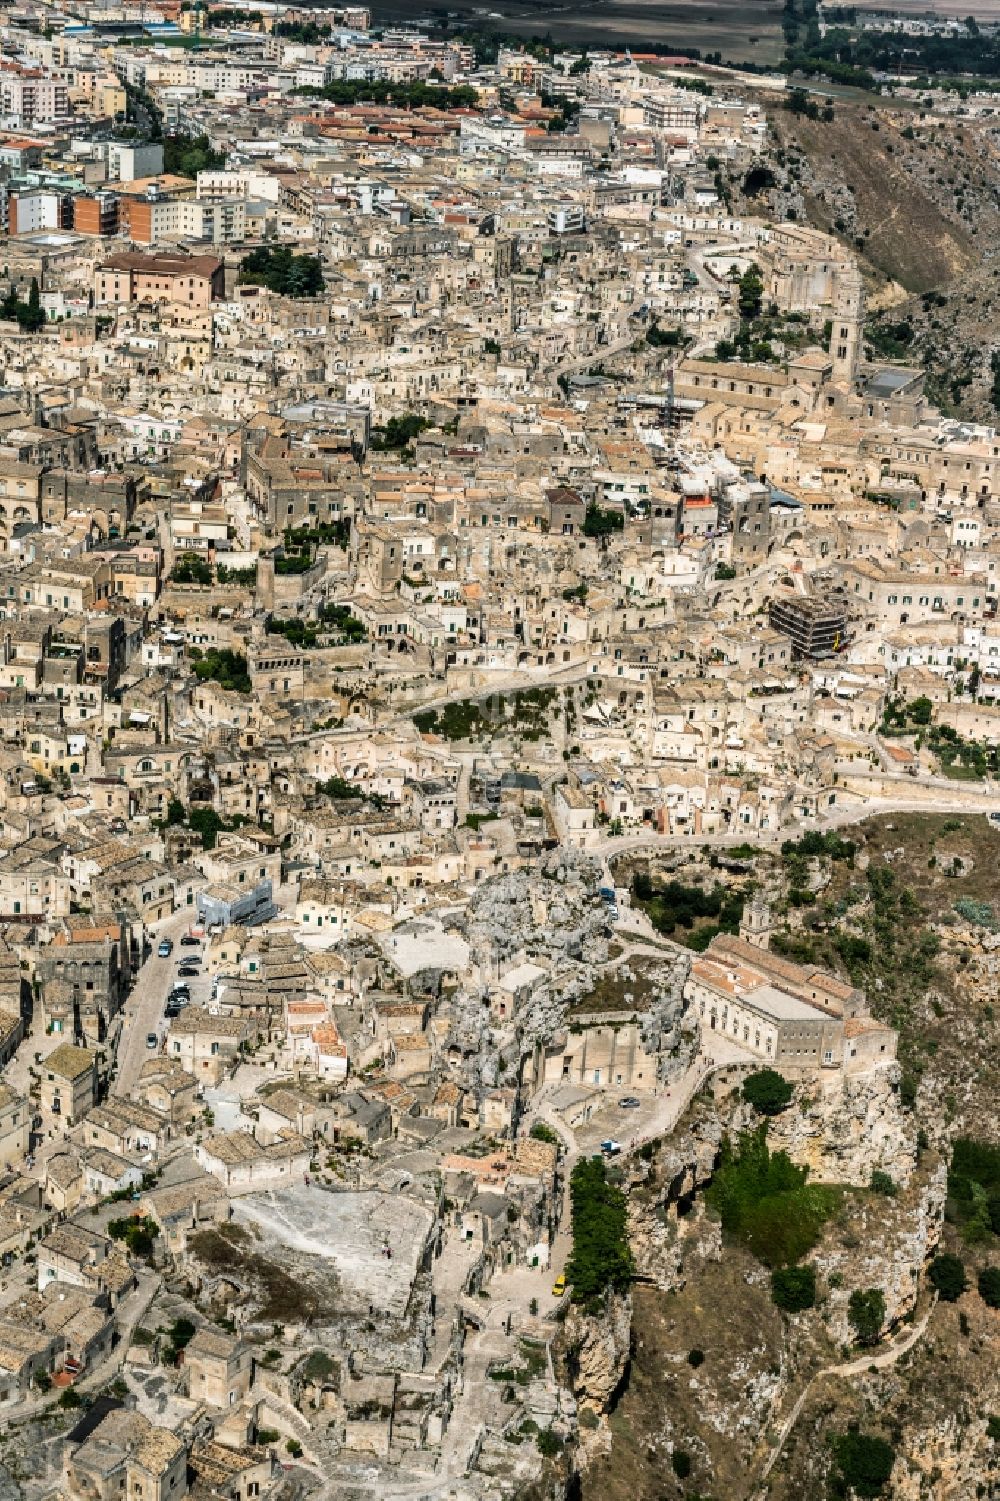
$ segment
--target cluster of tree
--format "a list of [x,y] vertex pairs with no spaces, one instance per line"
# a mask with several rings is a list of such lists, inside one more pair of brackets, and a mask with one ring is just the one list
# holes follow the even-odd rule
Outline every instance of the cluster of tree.
[[923,727],[930,725],[933,713],[933,703],[927,696],[922,695],[908,702],[898,697],[891,697],[887,700],[880,729],[882,734],[911,733],[912,726]]
[[[633,877],[633,897],[646,913],[658,931],[668,936],[678,936],[689,947],[702,951],[719,932],[737,933],[743,912],[744,898],[738,891],[731,890],[717,882],[708,890],[697,884],[688,885],[674,879],[663,885],[654,885],[648,872],[640,870]],[[696,922],[703,919],[713,919],[710,923],[693,931]]]
[[783,840],[781,847],[781,855],[786,861],[792,857],[806,858],[827,857],[836,861],[852,861],[856,853],[856,844],[851,840],[842,838],[832,831],[826,832],[810,830],[797,840]]
[[647,343],[653,347],[659,347],[678,348],[684,341],[684,336],[681,328],[662,329],[654,318],[646,330],[645,337]]
[[866,1289],[856,1289],[851,1293],[848,1303],[848,1320],[853,1330],[858,1343],[867,1346],[876,1344],[880,1339],[885,1321],[886,1309],[885,1296],[880,1288],[873,1287]]
[[592,501],[587,504],[582,530],[584,535],[590,538],[601,538],[624,530],[624,514],[616,509],[602,507],[596,502]]
[[[257,10],[240,8],[228,9],[206,7],[206,22],[213,30],[260,26],[265,18],[263,13]],[[181,11],[192,9],[189,4],[181,4]]]
[[790,1266],[800,1261],[815,1246],[824,1225],[836,1209],[840,1195],[834,1187],[808,1183],[808,1168],[796,1166],[784,1151],[769,1152],[765,1124],[754,1132],[741,1135],[735,1148],[727,1138],[723,1144],[720,1166],[706,1194],[707,1202],[719,1213],[723,1229],[746,1245],[761,1261],[772,1268]]
[[738,359],[748,362],[759,363],[767,363],[775,359],[775,352],[769,338],[757,336],[753,324],[744,323],[733,340],[723,339],[715,342],[715,355],[718,360],[726,362]]
[[739,277],[738,309],[741,320],[752,321],[761,316],[764,286],[762,275],[759,267],[754,263]]
[[572,1170],[570,1185],[573,1245],[566,1267],[567,1280],[572,1284],[572,1301],[592,1307],[596,1307],[608,1290],[623,1291],[629,1286],[634,1268],[627,1232],[627,1205],[623,1190],[608,1180],[606,1164],[602,1158],[592,1157],[579,1160]]
[[167,1331],[168,1344],[164,1352],[165,1363],[175,1364],[180,1355],[193,1338],[197,1330],[197,1326],[190,1320],[180,1316],[172,1322]]
[[[859,75],[866,80],[858,86],[867,87],[874,83],[873,73],[900,71],[901,59],[900,36],[892,31],[858,30],[838,26],[829,28],[823,37],[809,36],[801,57],[795,50],[788,55],[798,71],[821,72],[835,81],[857,83]],[[966,25],[966,32],[953,35],[913,35],[905,38],[905,67],[912,75],[974,75],[982,77],[1000,77],[1000,35],[980,33],[979,27]]]
[[257,566],[253,565],[245,568],[233,568],[220,564],[216,568],[217,579],[220,584],[229,583],[243,587],[254,587],[257,579]]
[[808,1262],[798,1265],[774,1268],[771,1275],[772,1298],[776,1306],[785,1312],[794,1313],[805,1311],[813,1307],[816,1301],[816,1268]]
[[240,270],[240,283],[261,285],[278,294],[294,297],[316,296],[325,289],[320,258],[313,255],[296,255],[289,246],[258,247],[242,260]]
[[367,792],[357,785],[342,778],[334,776],[316,783],[316,792],[338,801],[344,800],[353,801],[366,800],[378,810],[384,810],[388,805],[387,800],[380,794]]
[[312,565],[312,556],[309,550],[304,550],[299,552],[290,553],[282,553],[276,556],[274,562],[275,574],[280,576],[291,575],[298,575],[307,572]]
[[208,136],[204,134],[193,136],[182,133],[172,133],[163,137],[164,172],[194,179],[202,171],[218,170],[225,165],[225,153],[213,150]]
[[[705,80],[698,78],[675,77],[670,80],[673,86],[707,97],[714,96],[714,87]],[[707,53],[704,60],[709,63],[721,64],[721,53]],[[697,56],[696,48],[687,54]]]
[[800,73],[810,77],[819,76],[831,82],[875,93],[879,92],[879,87],[871,71],[835,61],[821,55],[794,51],[789,53],[780,65],[782,71],[789,73]]
[[448,86],[425,82],[355,81],[337,80],[323,86],[305,86],[292,91],[299,94],[322,98],[335,104],[346,106],[369,103],[407,109],[427,108],[448,111],[470,109],[479,101],[476,89],[467,85]]
[[763,304],[764,286],[760,268],[752,263],[737,279],[737,303],[740,320],[740,327],[734,339],[717,341],[715,349],[716,357],[724,362],[738,357],[760,363],[773,359],[774,353],[769,338],[772,326],[760,326]]
[[964,1241],[973,1244],[987,1240],[991,1235],[1000,1235],[1000,1148],[990,1143],[960,1136],[954,1141],[947,1185],[947,1212],[949,1220],[958,1225]]
[[335,521],[321,522],[313,526],[287,527],[284,532],[284,543],[287,548],[311,546],[315,543],[332,543],[343,550],[347,550],[350,540],[351,521],[349,516]]
[[551,95],[543,91],[541,97],[542,107],[556,111],[555,115],[549,121],[547,126],[548,132],[561,132],[566,130],[579,114],[581,106],[579,100],[563,95]]
[[791,50],[802,41],[804,32],[806,43],[811,44],[819,39],[818,10],[817,0],[784,0],[782,19],[782,29],[787,48]]
[[408,448],[416,437],[429,426],[427,419],[416,413],[410,412],[401,417],[391,417],[384,425],[373,429],[371,437],[371,448],[376,451],[396,451]]
[[855,1427],[850,1427],[846,1433],[834,1436],[832,1443],[836,1470],[834,1495],[843,1496],[852,1495],[862,1498],[875,1498],[883,1494],[884,1488],[890,1479],[895,1461],[895,1452],[891,1444],[881,1437],[862,1433]]
[[815,120],[831,121],[835,118],[833,106],[828,103],[822,106],[801,87],[797,87],[790,90],[782,102],[782,108],[793,114]]
[[194,672],[200,681],[216,681],[224,691],[248,695],[252,690],[246,655],[227,649],[211,649],[203,653],[199,647],[190,647],[190,654],[193,660]]
[[30,285],[28,298],[26,302],[20,298],[16,284],[12,283],[0,307],[0,315],[4,320],[17,322],[22,331],[35,332],[43,326],[46,320],[44,311],[40,303],[40,290],[37,278],[32,278]]
[[473,48],[477,66],[496,64],[500,50],[520,52],[541,62],[551,62],[555,52],[555,44],[550,32],[541,37],[521,37],[501,31],[470,29],[450,30],[447,11],[439,10],[437,14],[437,28],[447,33],[451,39]]
[[933,725],[927,732],[927,742],[938,758],[944,773],[954,776],[964,776],[970,779],[981,779],[988,774],[996,775],[1000,769],[1000,753],[995,745],[990,745],[967,739],[950,725]]
[[905,359],[915,336],[915,328],[908,317],[893,321],[876,320],[869,323],[865,330],[865,340],[876,356],[891,360],[901,360]]
[[171,571],[170,578],[172,582],[179,584],[211,585],[213,581],[213,569],[209,561],[193,551],[185,551],[176,560]]
[[314,623],[298,617],[284,618],[270,616],[265,624],[268,633],[281,635],[297,648],[308,650],[315,648],[323,636],[338,634],[351,643],[363,641],[366,636],[366,630],[362,622],[351,614],[349,607],[343,605],[327,604],[320,609],[318,618]]
[[315,45],[332,35],[332,27],[327,24],[319,24],[312,22],[301,22],[279,21],[274,25],[272,34],[291,41],[307,45]]
[[1000,410],[1000,350],[991,352],[990,363],[991,382],[990,393],[990,400],[995,409]]
[[187,827],[200,836],[203,850],[210,850],[216,847],[219,833],[238,829],[249,821],[244,815],[235,815],[229,823],[211,805],[200,805],[187,809],[179,799],[170,799],[163,827]]
[[325,604],[320,611],[320,619],[326,627],[338,633],[350,643],[355,644],[365,639],[366,630],[362,622],[353,616],[348,606],[335,604]]
[[152,1257],[155,1239],[159,1236],[159,1226],[152,1218],[137,1216],[113,1220],[108,1225],[108,1234],[112,1238],[123,1242],[131,1254],[148,1260]]

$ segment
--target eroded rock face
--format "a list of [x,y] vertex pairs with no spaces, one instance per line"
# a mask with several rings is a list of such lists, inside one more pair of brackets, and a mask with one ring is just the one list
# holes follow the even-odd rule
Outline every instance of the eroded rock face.
[[600,1414],[606,1413],[626,1374],[631,1350],[632,1301],[630,1296],[611,1293],[600,1316],[591,1316],[574,1307],[570,1308],[564,1327],[564,1350],[573,1393],[579,1406]]
[[849,1239],[815,1255],[816,1267],[830,1289],[825,1318],[832,1338],[840,1345],[851,1343],[854,1337],[847,1314],[851,1292],[879,1287],[886,1301],[884,1329],[890,1329],[914,1310],[922,1271],[938,1247],[943,1223],[947,1175],[945,1162],[937,1163],[922,1181],[914,1181],[909,1190],[895,1199],[874,1196],[855,1213]]
[[[453,1076],[468,1089],[479,1094],[515,1077],[522,1059],[538,1045],[547,1046],[564,1027],[571,1006],[587,997],[615,962],[608,959],[610,931],[607,907],[598,894],[602,867],[584,852],[561,847],[540,858],[533,866],[492,879],[477,889],[459,925],[480,970],[478,982],[462,988],[449,1000],[449,1046],[461,1055],[460,1063],[453,1058]],[[651,987],[648,973],[635,977],[646,989],[641,1015],[643,1044],[655,1054],[661,1083],[682,1075],[696,1046],[691,1030],[685,1023],[684,988],[690,966],[689,954],[654,955],[655,975]],[[546,970],[544,979],[519,1000],[512,1013],[501,1018],[488,1005],[491,978],[522,956]],[[626,959],[620,969],[628,977],[630,967]]]
[[633,1200],[629,1207],[629,1237],[638,1275],[653,1281],[661,1291],[680,1290],[685,1284],[690,1266],[696,1267],[708,1260],[719,1260],[722,1255],[722,1234],[720,1220],[705,1215],[700,1204],[690,1213],[682,1217]]
[[[832,1075],[800,1085],[792,1105],[769,1122],[768,1140],[772,1150],[785,1150],[796,1164],[809,1167],[813,1181],[867,1186],[874,1170],[887,1173],[902,1187],[910,1182],[916,1158],[916,1118],[900,1107],[898,1091],[900,1070],[894,1063],[859,1076]],[[756,1124],[758,1117],[744,1108],[738,1123],[743,1130]]]
[[960,1422],[956,1416],[951,1415],[925,1434],[906,1435],[906,1453],[903,1460],[897,1460],[891,1479],[891,1492],[896,1501],[921,1501],[930,1494],[945,1501],[957,1501],[982,1494],[984,1467],[993,1446],[986,1433],[986,1420],[981,1416],[968,1423]]

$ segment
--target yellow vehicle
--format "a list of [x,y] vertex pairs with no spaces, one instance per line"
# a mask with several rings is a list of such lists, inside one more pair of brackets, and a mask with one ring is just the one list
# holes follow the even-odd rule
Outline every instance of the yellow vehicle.
[[566,1279],[565,1274],[559,1274],[554,1283],[552,1289],[552,1295],[558,1298],[564,1295],[566,1288]]

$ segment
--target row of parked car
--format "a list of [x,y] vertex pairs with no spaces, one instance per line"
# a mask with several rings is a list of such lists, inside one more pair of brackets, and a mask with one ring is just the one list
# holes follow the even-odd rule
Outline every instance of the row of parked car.
[[[178,1017],[191,1000],[190,990],[186,980],[200,976],[201,954],[183,954],[178,963],[176,979],[169,992],[164,1011],[165,1019],[170,1020]],[[157,954],[159,958],[169,958],[173,952],[174,945],[172,939],[164,938],[158,943]],[[200,948],[200,939],[191,934],[185,934],[178,942],[183,949]],[[146,1038],[147,1048],[154,1050],[159,1047],[159,1034],[151,1031]]]

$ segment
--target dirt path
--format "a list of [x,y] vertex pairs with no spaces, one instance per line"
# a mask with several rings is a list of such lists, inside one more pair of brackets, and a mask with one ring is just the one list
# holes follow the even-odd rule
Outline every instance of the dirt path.
[[848,1377],[869,1371],[873,1367],[880,1369],[893,1365],[919,1341],[925,1333],[936,1302],[936,1297],[921,1319],[895,1346],[879,1351],[873,1351],[847,1362],[821,1368],[808,1381],[779,1430],[778,1438],[761,1471],[759,1484],[763,1485],[774,1467],[815,1383],[820,1379],[830,1376]]

